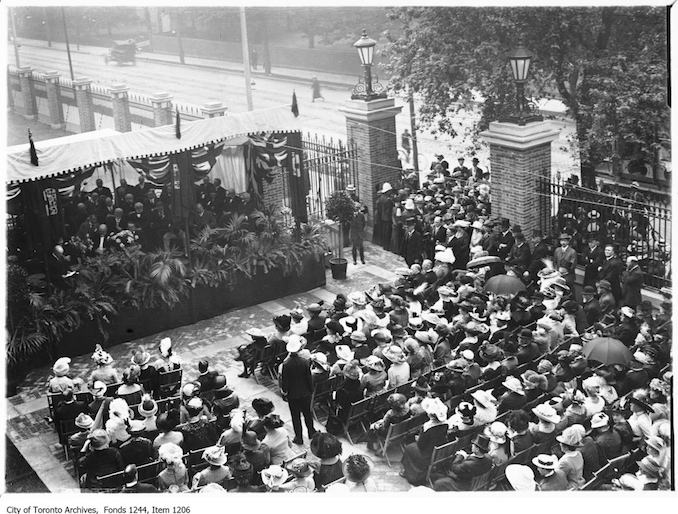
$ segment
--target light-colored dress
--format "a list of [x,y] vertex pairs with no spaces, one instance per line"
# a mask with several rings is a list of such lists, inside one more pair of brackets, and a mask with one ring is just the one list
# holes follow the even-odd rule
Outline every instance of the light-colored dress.
[[262,441],[262,444],[266,444],[269,448],[271,452],[271,464],[278,465],[282,464],[283,461],[292,457],[292,452],[289,441],[289,435],[287,431],[283,426],[267,432],[266,435]]

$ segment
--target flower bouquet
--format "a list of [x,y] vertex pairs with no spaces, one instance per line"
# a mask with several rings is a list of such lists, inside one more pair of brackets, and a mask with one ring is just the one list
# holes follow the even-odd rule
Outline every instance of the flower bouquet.
[[112,248],[124,250],[133,246],[138,245],[139,236],[133,232],[129,230],[123,230],[119,232],[111,235],[110,238],[112,242]]
[[83,256],[88,254],[92,251],[93,247],[93,242],[88,234],[84,239],[74,235],[69,240],[66,245],[74,255],[79,256]]

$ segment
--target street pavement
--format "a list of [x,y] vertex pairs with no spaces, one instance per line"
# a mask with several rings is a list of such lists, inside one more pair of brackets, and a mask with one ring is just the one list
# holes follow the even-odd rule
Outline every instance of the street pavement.
[[[136,66],[104,63],[105,48],[88,46],[70,45],[75,77],[86,76],[106,88],[115,83],[126,83],[132,93],[148,95],[161,91],[169,92],[177,103],[198,106],[211,102],[223,102],[228,108],[228,112],[243,112],[247,110],[242,64],[232,62],[186,57],[186,65],[179,64],[177,56],[145,52],[139,53]],[[297,95],[303,132],[346,141],[345,116],[338,110],[349,101],[352,87],[357,81],[357,77],[286,68],[274,67],[272,76],[265,76],[261,70],[253,73],[253,105],[256,110],[290,104],[293,90]],[[453,168],[456,164],[456,156],[465,156],[469,166],[471,155],[479,156],[481,167],[488,167],[489,149],[475,140],[472,135],[479,116],[477,112],[462,111],[449,114],[458,136],[453,138],[430,129],[420,129],[418,133],[419,161],[420,169],[427,170],[436,153],[443,153]],[[68,62],[64,43],[54,43],[50,49],[45,41],[20,39],[20,59],[23,66],[29,65],[39,72],[55,70],[69,78]],[[571,153],[568,140],[575,134],[573,121],[559,116],[553,123],[561,130],[560,138],[552,144],[552,158],[554,173],[558,169],[564,177],[578,169],[578,156]],[[400,135],[404,129],[410,129],[409,108],[402,98],[396,98],[396,104],[403,109],[396,117],[397,142],[400,147]],[[311,79],[315,75],[320,80],[324,99],[311,103]],[[108,118],[103,124],[100,118],[98,128],[113,128]],[[13,49],[8,47],[8,63],[15,63]],[[403,166],[410,169],[413,165],[404,159]],[[141,128],[133,124],[133,130]]]
[[[211,368],[225,374],[229,384],[237,393],[243,406],[250,408],[252,398],[263,397],[270,399],[285,422],[288,432],[293,436],[289,409],[282,400],[276,382],[267,377],[258,375],[259,384],[252,377],[245,379],[237,376],[242,370],[241,364],[234,359],[237,347],[247,341],[245,329],[257,327],[269,334],[272,330],[272,318],[276,315],[289,312],[296,304],[305,305],[322,300],[330,305],[337,293],[364,290],[379,282],[389,282],[395,278],[392,270],[404,265],[403,259],[366,242],[366,265],[348,265],[347,280],[334,280],[328,272],[327,285],[307,292],[284,297],[235,311],[190,325],[166,331],[107,349],[114,359],[114,366],[121,371],[131,363],[132,351],[140,346],[151,353],[153,360],[159,358],[158,343],[164,337],[171,337],[174,352],[180,357],[184,371],[184,382],[198,377],[197,362],[207,357]],[[48,412],[45,395],[51,367],[42,368],[31,371],[19,387],[16,395],[7,400],[7,435],[51,492],[75,491],[77,487],[72,465],[66,462],[63,450],[58,443],[55,431],[44,419]],[[405,491],[411,487],[399,474],[399,449],[389,453],[394,467],[389,467],[384,459],[368,454],[365,442],[352,445],[343,437],[343,457],[355,452],[370,455],[374,463],[374,475],[380,491]],[[88,377],[94,367],[89,354],[71,359],[71,377]],[[309,450],[307,438],[303,447],[295,446],[295,451]],[[93,348],[95,341],[82,343]],[[324,430],[317,422],[316,428]]]

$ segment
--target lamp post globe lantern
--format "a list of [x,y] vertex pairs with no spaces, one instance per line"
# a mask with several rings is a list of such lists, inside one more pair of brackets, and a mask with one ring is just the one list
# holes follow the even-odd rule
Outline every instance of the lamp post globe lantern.
[[534,121],[543,121],[543,117],[538,115],[531,114],[528,109],[525,94],[524,86],[528,79],[533,53],[520,42],[517,48],[510,52],[507,56],[511,71],[516,87],[516,97],[515,114],[504,120],[522,125]]
[[363,29],[361,38],[352,45],[358,50],[361,63],[364,70],[364,83],[359,83],[354,87],[351,98],[354,99],[361,99],[367,101],[378,98],[385,98],[386,94],[385,90],[381,84],[377,80],[373,82],[371,70],[373,64],[374,52],[377,42],[367,36],[367,31]]

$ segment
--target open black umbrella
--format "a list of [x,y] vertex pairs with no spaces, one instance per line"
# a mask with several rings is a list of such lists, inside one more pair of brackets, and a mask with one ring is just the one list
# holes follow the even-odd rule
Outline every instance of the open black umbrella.
[[583,354],[589,360],[594,360],[605,365],[616,364],[626,365],[633,360],[633,356],[630,351],[620,340],[608,337],[597,337],[585,344],[583,348]]
[[496,275],[490,278],[485,284],[485,292],[491,292],[500,295],[512,295],[526,290],[526,286],[519,278],[503,274],[501,275]]

